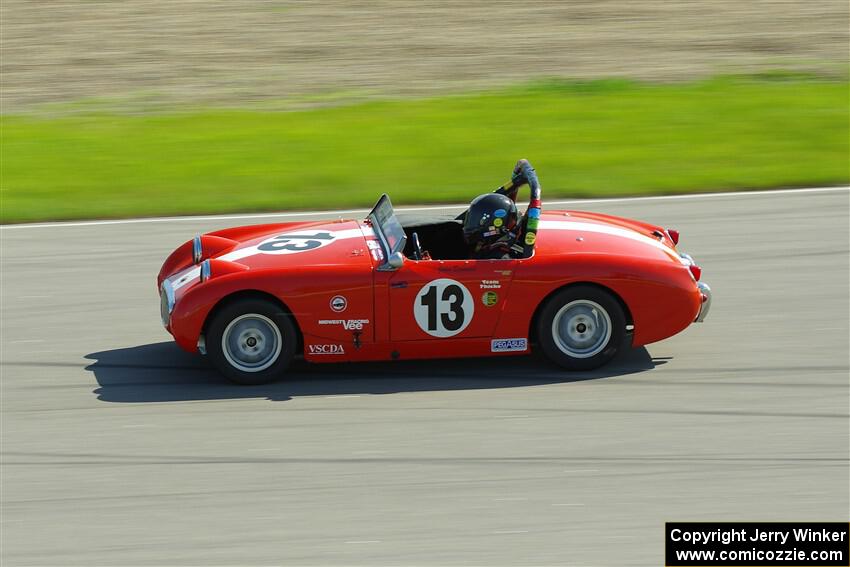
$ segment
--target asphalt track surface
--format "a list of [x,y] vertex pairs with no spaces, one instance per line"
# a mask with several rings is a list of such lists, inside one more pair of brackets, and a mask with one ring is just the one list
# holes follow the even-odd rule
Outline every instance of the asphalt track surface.
[[673,520],[847,520],[850,500],[848,424],[849,192],[845,190],[601,202],[569,206],[635,217],[681,229],[681,248],[696,257],[715,293],[709,321],[668,340],[633,351],[609,367],[593,373],[567,374],[536,358],[298,366],[290,381],[262,387],[235,387],[223,382],[200,357],[179,352],[160,325],[154,276],[169,251],[198,232],[254,221],[218,219],[10,228],[2,229],[2,565],[295,565],[458,565],[663,565],[663,522]]

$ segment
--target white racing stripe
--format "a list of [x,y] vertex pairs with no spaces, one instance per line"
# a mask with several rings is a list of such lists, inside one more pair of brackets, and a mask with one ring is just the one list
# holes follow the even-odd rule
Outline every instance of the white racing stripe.
[[[308,229],[308,231],[316,231],[329,232],[334,236],[334,240],[330,245],[340,240],[355,238],[370,237],[374,237],[374,233],[370,227],[366,226],[362,226],[357,228],[338,231],[324,230],[321,227]],[[255,245],[237,249],[219,257],[217,259],[234,262],[252,256],[264,253],[258,250],[258,246],[273,236],[268,236]],[[173,281],[173,288],[175,291],[191,283],[199,278],[200,274],[200,266],[192,266],[175,275],[169,279]],[[309,254],[311,250],[306,250],[298,254]]]
[[539,230],[560,230],[580,232],[591,232],[615,236],[640,242],[654,247],[664,252],[672,258],[681,262],[682,260],[678,254],[660,241],[639,233],[633,230],[616,226],[576,221],[561,221],[541,220],[539,223]]
[[[231,215],[179,216],[105,220],[10,224],[0,226],[0,230],[47,228],[61,228],[168,222],[195,222],[306,217],[321,215],[364,215],[371,209],[362,208],[358,209],[322,210],[279,213],[275,212]],[[578,205],[594,203],[612,203],[666,200],[770,196],[773,195],[790,195],[804,193],[843,192],[850,191],[850,186],[840,186],[838,187],[825,187],[727,192],[634,197],[558,200],[544,200],[544,207],[564,205]],[[468,204],[450,204],[434,206],[406,207],[395,208],[396,212],[443,211],[447,209],[461,209],[467,207]]]
[[[682,258],[673,250],[661,242],[630,229],[614,226],[578,221],[563,221],[541,220],[539,224],[539,230],[559,230],[579,232],[589,232],[609,235],[632,240],[654,247],[662,251],[673,259],[682,262]],[[199,278],[200,272],[200,266],[193,266],[171,277],[175,291],[193,282]],[[258,244],[235,250],[219,257],[219,259],[234,262],[263,252],[258,252]],[[365,226],[361,228],[332,232],[336,241],[340,240],[361,237],[365,232],[366,236],[375,236],[370,227]],[[300,254],[309,254],[308,250]]]

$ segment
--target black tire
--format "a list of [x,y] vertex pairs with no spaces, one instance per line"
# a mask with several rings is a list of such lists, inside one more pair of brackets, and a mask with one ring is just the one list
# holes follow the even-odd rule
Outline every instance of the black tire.
[[208,356],[215,367],[229,380],[239,385],[255,385],[268,383],[281,378],[293,359],[297,345],[297,331],[291,316],[274,303],[260,299],[243,299],[224,306],[214,316],[209,325],[205,340]]
[[626,333],[626,322],[624,312],[618,301],[611,293],[593,286],[579,285],[559,291],[547,300],[538,318],[536,331],[539,343],[547,357],[556,364],[571,370],[591,370],[606,364],[616,356],[623,346]]

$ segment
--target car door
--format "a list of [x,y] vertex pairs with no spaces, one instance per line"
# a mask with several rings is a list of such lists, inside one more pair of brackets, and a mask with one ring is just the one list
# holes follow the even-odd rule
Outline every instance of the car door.
[[406,341],[435,339],[491,337],[507,300],[516,260],[489,260],[407,260],[389,279],[390,337],[392,341]]

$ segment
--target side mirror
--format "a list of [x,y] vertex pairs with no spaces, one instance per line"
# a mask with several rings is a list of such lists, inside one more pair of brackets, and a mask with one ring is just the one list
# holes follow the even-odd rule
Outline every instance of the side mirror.
[[392,271],[397,270],[403,266],[404,262],[404,257],[401,251],[397,251],[389,255],[387,262],[379,267],[378,270],[383,271]]

